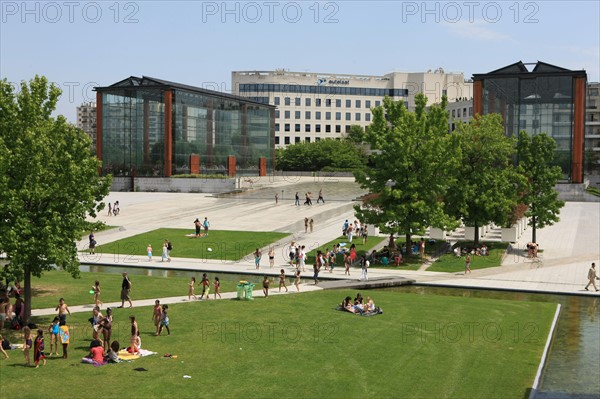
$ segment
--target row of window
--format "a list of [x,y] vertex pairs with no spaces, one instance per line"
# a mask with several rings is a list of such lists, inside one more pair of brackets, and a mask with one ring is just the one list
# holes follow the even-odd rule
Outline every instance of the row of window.
[[[461,109],[456,109],[458,110],[453,109],[451,113],[453,118],[456,117],[461,117]],[[467,109],[466,107],[462,109],[462,117],[467,117]],[[469,114],[468,115],[469,117],[473,116],[473,107],[469,107],[468,110]]]
[[[310,125],[312,124],[304,124],[304,133],[311,133],[313,128],[315,133],[322,133],[322,125],[320,124]],[[342,133],[342,125],[333,125],[327,124],[323,126],[325,133],[331,133],[333,132],[338,133]],[[302,124],[294,124],[293,126],[294,132],[302,132]],[[290,132],[292,128],[292,124],[284,124],[283,129],[284,132]],[[275,131],[280,133],[280,124],[276,123],[275,126]],[[345,125],[345,133],[349,132],[350,126],[352,125]]]
[[[324,112],[324,120],[332,120],[333,116],[335,120],[342,121],[342,112],[335,112],[335,115],[331,112]],[[313,111],[304,111],[304,119],[308,120],[312,119]],[[362,121],[362,114],[357,111],[354,115],[354,121]],[[291,119],[291,111],[285,110],[283,113],[283,119]],[[302,111],[294,111],[294,119],[302,119]],[[316,120],[321,120],[323,115],[320,111],[314,112],[314,116]],[[346,112],[344,116],[346,121],[352,121],[352,112]],[[371,122],[371,113],[364,113],[364,121]],[[279,110],[275,110],[275,118],[277,119],[281,118],[281,114]]]
[[[316,107],[320,107],[323,106],[328,107],[332,107],[334,103],[336,108],[341,108],[343,103],[341,99],[326,99],[316,98],[314,102]],[[364,100],[365,108],[370,109],[373,103],[375,107],[381,106],[381,101],[377,100],[373,102],[370,100]],[[284,97],[284,106],[292,106],[292,99],[289,97]],[[301,106],[302,100],[299,96],[294,99],[294,106]],[[312,106],[312,98],[304,98],[305,106],[308,107]],[[346,108],[352,108],[352,100],[346,99],[344,102]],[[354,100],[355,108],[362,108],[362,100]],[[281,105],[281,97],[274,97],[274,105]]]
[[362,88],[338,86],[310,85],[284,84],[239,84],[240,93],[248,92],[265,93],[279,92],[282,93],[302,93],[340,95],[356,95],[378,97],[408,97],[408,89],[394,89],[372,88]]
[[[291,137],[287,136],[284,136],[283,140],[285,145],[287,145],[291,144]],[[303,140],[301,139],[303,138],[295,136],[297,137],[294,137],[294,143],[299,143]],[[280,145],[280,137],[276,136],[275,139],[275,145]],[[311,138],[309,137],[304,137],[304,141],[307,142],[311,142]],[[316,137],[314,138],[315,142],[319,141],[322,139],[320,137]],[[335,140],[340,140],[340,138],[335,138]]]

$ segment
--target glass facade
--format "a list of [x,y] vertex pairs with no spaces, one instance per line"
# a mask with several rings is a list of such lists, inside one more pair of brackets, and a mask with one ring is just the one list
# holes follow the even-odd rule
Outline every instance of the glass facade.
[[[544,131],[556,141],[556,152],[553,162],[562,168],[564,180],[573,180],[573,166],[578,164],[575,141],[579,140],[576,133],[576,79],[586,76],[584,71],[572,71],[539,62],[533,70],[529,71],[521,62],[486,74],[474,75],[474,80],[481,82],[481,97],[476,99],[483,114],[498,113],[502,115],[506,136],[517,137],[522,130],[533,136]],[[469,115],[473,112],[470,108]]]
[[101,96],[102,108],[102,151],[103,173],[110,173],[116,176],[127,176],[134,172],[138,176],[165,176],[165,150],[167,97],[166,92],[171,91],[171,171],[173,175],[190,173],[190,154],[199,154],[202,174],[227,174],[227,156],[236,156],[237,174],[258,175],[260,157],[266,158],[268,171],[273,170],[274,146],[274,107],[199,89],[156,84],[154,80],[144,88],[144,79],[138,79],[133,86],[116,85],[96,89]]

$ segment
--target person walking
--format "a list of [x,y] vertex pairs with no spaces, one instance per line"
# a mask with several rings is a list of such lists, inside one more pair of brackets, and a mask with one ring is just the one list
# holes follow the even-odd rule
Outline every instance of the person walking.
[[324,203],[325,203],[322,192],[322,189],[320,189],[318,195],[317,203],[318,205],[319,201],[322,201]]
[[129,301],[129,308],[132,308],[132,304],[130,296],[130,293],[132,285],[131,281],[129,280],[127,272],[125,272],[121,275],[123,276],[121,294],[121,298],[122,302],[121,306],[118,307],[123,309],[125,301]]
[[255,265],[256,269],[260,269],[260,262],[262,255],[262,253],[259,248],[256,248],[255,253],[254,251]]
[[465,273],[463,274],[471,273],[470,265],[471,263],[471,259],[470,254],[467,254],[465,260]]
[[314,232],[313,231],[314,220],[311,218],[309,221],[309,225],[310,233]]
[[207,236],[209,231],[210,224],[206,216],[205,218],[203,224],[205,236]]
[[596,285],[595,280],[596,280],[600,279],[597,274],[596,271],[595,267],[595,263],[592,263],[590,268],[588,272],[588,283],[584,289],[589,292],[588,287],[593,284],[594,290],[598,292],[599,290]]
[[304,223],[305,229],[305,233],[308,233],[309,221],[310,220],[306,217],[305,216]]
[[300,206],[300,199],[299,192],[296,192],[295,195],[295,206]]
[[278,204],[278,200],[279,198],[278,193],[275,193],[275,202],[276,206]]
[[89,239],[89,254],[95,254],[95,249],[96,243],[95,236],[92,230],[90,233],[88,237]]
[[112,216],[113,212],[112,209],[112,205],[109,201],[108,204],[108,216]]

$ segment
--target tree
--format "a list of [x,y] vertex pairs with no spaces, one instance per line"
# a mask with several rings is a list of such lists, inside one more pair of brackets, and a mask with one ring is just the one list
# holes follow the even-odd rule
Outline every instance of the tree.
[[346,134],[345,139],[357,144],[360,144],[364,142],[366,138],[365,129],[364,129],[359,125],[352,125],[349,130],[350,131]]
[[477,115],[468,123],[458,123],[455,133],[460,140],[460,166],[455,171],[455,187],[449,191],[447,196],[448,212],[458,218],[462,219],[465,225],[475,227],[475,245],[479,244],[479,227],[492,223],[503,225],[507,222],[519,199],[519,187],[522,186],[523,180],[512,163],[512,158],[515,153],[515,139],[505,135],[501,116],[497,114]]
[[402,101],[395,102],[386,96],[382,106],[373,109],[373,122],[369,127],[366,139],[374,151],[367,166],[354,172],[354,176],[361,187],[368,190],[370,194],[363,199],[363,205],[354,207],[361,221],[378,226],[382,232],[390,234],[390,244],[393,245],[393,234],[405,234],[409,246],[412,234],[424,234],[425,229],[430,226],[449,228],[457,223],[444,212],[443,198],[452,182],[452,171],[456,166],[457,139],[448,133],[448,113],[445,109],[448,100],[444,97],[440,106],[432,106],[426,110],[427,97],[420,93],[415,96],[415,112],[409,112]]
[[525,131],[521,131],[518,140],[517,145],[519,168],[526,180],[526,184],[521,201],[529,207],[525,215],[530,219],[528,224],[532,227],[532,242],[536,243],[536,229],[551,225],[558,221],[560,210],[564,205],[564,201],[558,199],[558,193],[555,189],[555,185],[562,176],[562,172],[560,166],[552,166],[556,145],[555,140],[545,133],[529,136]]
[[291,145],[276,151],[276,166],[278,170],[291,171],[320,171],[324,169],[337,170],[350,170],[361,166],[365,162],[365,157],[360,148],[348,141],[344,140],[325,139],[311,143],[304,142]]
[[59,267],[68,271],[75,277],[79,274],[77,250],[75,242],[89,225],[86,221],[86,215],[94,216],[103,206],[102,200],[108,193],[111,181],[110,177],[98,177],[100,162],[89,154],[90,139],[83,131],[68,123],[63,116],[51,117],[61,92],[54,84],[49,84],[46,78],[37,76],[29,82],[22,82],[18,94],[6,80],[0,81],[0,221],[0,251],[8,255],[9,263],[5,268],[4,273],[18,279],[24,279],[25,299],[25,320],[29,319],[31,312],[31,275],[41,278],[42,272]]

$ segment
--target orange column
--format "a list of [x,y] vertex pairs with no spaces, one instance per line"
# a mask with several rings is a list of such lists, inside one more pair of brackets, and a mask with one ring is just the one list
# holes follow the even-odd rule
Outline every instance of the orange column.
[[473,107],[474,115],[483,115],[483,81],[479,80],[475,80],[477,81],[474,81],[474,88]]
[[172,174],[172,90],[168,90],[164,92],[165,109],[165,113],[164,144],[164,176],[169,178]]
[[236,157],[234,156],[228,156],[227,159],[228,171],[228,175],[231,177],[235,177],[236,175]]
[[[96,97],[96,155],[99,160],[102,160],[103,150],[103,106],[102,99],[103,97],[101,92],[97,92]],[[99,173],[102,172],[100,168]]]
[[193,174],[200,174],[200,155],[196,154],[191,154],[189,157],[189,161],[190,173]]
[[264,157],[260,157],[259,160],[259,176],[266,176],[267,174],[267,159]]
[[584,77],[576,77],[575,82],[574,111],[573,138],[572,157],[571,180],[572,183],[583,183],[583,167],[584,145],[585,104],[586,80]]

